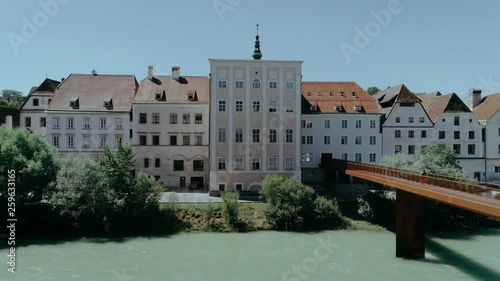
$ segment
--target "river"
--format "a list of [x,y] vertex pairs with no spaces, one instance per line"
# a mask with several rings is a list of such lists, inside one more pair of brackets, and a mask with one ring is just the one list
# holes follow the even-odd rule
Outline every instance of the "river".
[[226,281],[250,280],[254,281],[303,280],[366,280],[375,281],[402,280],[431,281],[500,280],[500,230],[489,229],[468,233],[427,235],[426,258],[418,261],[395,259],[395,234],[390,232],[342,231],[332,231],[310,234],[273,232],[237,233],[224,234],[216,233],[180,234],[169,237],[151,238],[134,238],[117,241],[93,239],[81,239],[76,241],[55,243],[40,243],[17,247],[17,259],[16,274],[8,273],[5,253],[0,258],[3,264],[0,273],[0,280],[53,281],[120,281],[201,280]]

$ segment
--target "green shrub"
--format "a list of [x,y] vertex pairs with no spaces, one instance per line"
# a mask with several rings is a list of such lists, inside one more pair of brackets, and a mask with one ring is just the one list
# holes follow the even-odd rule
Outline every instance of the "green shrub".
[[373,210],[367,201],[362,198],[363,197],[359,197],[357,198],[358,206],[358,214],[359,214],[366,220],[370,221],[373,219],[374,215]]
[[239,197],[239,192],[225,191],[220,194],[222,195],[221,196],[223,201],[223,211],[227,221],[228,221],[230,225],[235,226],[237,225],[239,221],[238,214],[238,209],[239,205],[238,201]]
[[205,224],[206,230],[212,230],[214,226],[214,217],[216,210],[216,206],[210,201],[205,204],[204,205],[202,209],[204,220],[205,220]]
[[328,200],[324,197],[320,196],[315,199],[315,216],[313,222],[312,229],[322,229],[337,228],[345,226],[347,222],[343,217],[337,201]]

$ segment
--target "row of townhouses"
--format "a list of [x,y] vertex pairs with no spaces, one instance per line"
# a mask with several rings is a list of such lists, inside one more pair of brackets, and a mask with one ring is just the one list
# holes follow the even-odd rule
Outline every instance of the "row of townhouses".
[[252,60],[210,59],[210,76],[183,76],[180,67],[173,67],[171,76],[155,76],[153,66],[148,68],[147,75],[139,84],[134,75],[103,75],[94,71],[90,74],[72,74],[61,81],[46,79],[39,87],[33,87],[21,109],[21,126],[42,135],[64,155],[84,153],[96,158],[102,155],[105,147],[115,148],[118,143],[131,145],[135,152],[137,169],[152,175],[170,187],[209,186],[210,190],[259,190],[262,179],[270,173],[293,177],[305,181],[314,177],[312,172],[319,167],[323,157],[377,164],[384,155],[400,153],[413,157],[427,145],[435,141],[443,142],[455,150],[459,162],[472,178],[489,181],[500,179],[500,93],[481,98],[481,90],[471,90],[472,108],[468,107],[456,94],[433,93],[416,95],[403,85],[388,88],[372,96],[354,82],[302,82],[302,61],[262,60],[258,35]]

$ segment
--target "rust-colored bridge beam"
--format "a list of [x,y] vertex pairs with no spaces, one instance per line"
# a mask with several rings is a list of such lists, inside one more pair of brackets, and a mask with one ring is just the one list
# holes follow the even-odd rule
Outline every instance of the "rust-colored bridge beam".
[[410,193],[406,191],[397,189],[396,194],[396,257],[408,259],[419,259],[425,257],[425,199],[416,195]]

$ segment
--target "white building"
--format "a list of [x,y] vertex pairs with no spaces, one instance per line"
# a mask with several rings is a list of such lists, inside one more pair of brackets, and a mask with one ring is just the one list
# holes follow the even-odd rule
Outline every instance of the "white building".
[[382,155],[392,155],[398,153],[402,153],[407,155],[412,158],[421,151],[423,147],[433,142],[433,138],[435,129],[420,100],[404,85],[400,85],[386,89],[373,96],[378,102],[381,111],[385,116],[385,120],[382,126],[382,134],[383,142]]
[[179,67],[172,67],[172,76],[153,76],[153,67],[149,67],[148,77],[142,81],[133,104],[133,147],[136,154],[136,167],[141,170],[160,179],[166,185],[172,187],[183,187],[195,183],[199,188],[208,183],[209,171],[209,95],[210,85],[208,77],[181,76]]
[[47,111],[47,134],[48,142],[57,148],[63,154],[69,154],[84,153],[94,157],[102,155],[105,147],[115,148],[117,143],[129,144],[132,136],[131,125],[131,112],[133,99],[138,88],[138,83],[133,75],[104,75],[98,74],[94,71],[92,75],[80,74],[72,74],[60,84]]
[[474,114],[460,98],[455,93],[444,95],[438,92],[437,93],[417,95],[422,102],[424,108],[434,124],[435,132],[433,140],[444,143],[455,151],[458,163],[467,173],[470,178],[474,178],[480,180],[484,180],[485,176],[484,141],[482,137],[482,127]]
[[27,98],[20,109],[20,127],[25,128],[34,133],[40,134],[45,138],[47,135],[47,125],[46,112],[53,98],[57,88],[60,83],[59,81],[52,80],[47,78],[37,87],[32,87]]
[[301,72],[302,61],[260,60],[262,56],[260,52],[260,44],[257,37],[254,60],[234,60],[210,59],[211,70],[210,131],[210,188],[212,193],[222,190],[258,190],[264,177],[270,173],[286,176],[294,176],[299,182],[301,178],[300,159],[300,146]]
[[[302,87],[302,141],[302,168],[318,168],[322,157],[342,159],[352,161],[376,164],[380,161],[382,152],[381,115],[375,100],[355,82],[303,82]],[[303,175],[303,180],[307,180],[307,173]]]
[[481,99],[481,92],[475,94],[476,99],[474,113],[478,119],[485,127],[485,163],[486,181],[500,181],[500,93],[488,95]]

